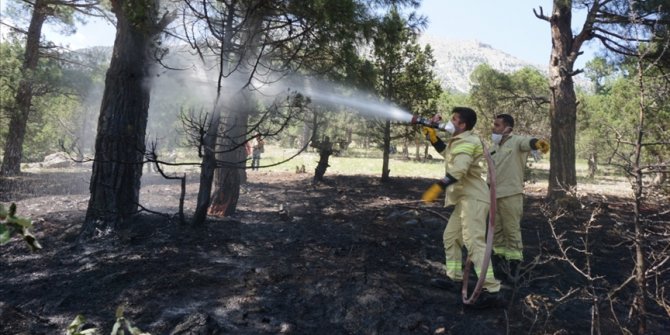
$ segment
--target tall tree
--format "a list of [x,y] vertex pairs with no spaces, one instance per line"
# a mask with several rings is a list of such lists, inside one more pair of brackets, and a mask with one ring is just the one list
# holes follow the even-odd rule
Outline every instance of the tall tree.
[[[209,211],[212,215],[229,216],[236,212],[239,195],[240,185],[246,178],[246,156],[245,144],[248,140],[249,135],[248,124],[249,116],[255,112],[255,102],[252,91],[243,86],[237,94],[231,99],[232,103],[224,111],[225,117],[222,125],[224,130],[221,135],[217,147],[217,160],[220,164],[216,172],[214,181],[215,185],[213,198]],[[237,70],[244,78],[254,78],[252,65],[261,52],[263,21],[270,9],[261,7],[261,0],[256,0],[242,5],[241,12],[249,13],[247,18],[241,23],[239,37],[241,41],[239,55],[239,66]],[[255,129],[251,132],[261,133],[260,129]]]
[[[651,41],[659,23],[665,20],[660,14],[667,12],[663,0],[636,1],[616,0],[584,0],[580,1],[564,0],[554,0],[551,14],[547,17],[540,6],[539,12],[534,10],[535,16],[550,23],[552,47],[549,65],[551,136],[550,172],[549,177],[548,198],[555,199],[564,197],[567,190],[577,185],[575,162],[575,146],[577,111],[577,103],[573,77],[583,70],[574,68],[576,59],[582,54],[581,49],[585,42],[592,39],[598,39],[603,46],[615,53],[626,55],[634,55],[630,38],[625,34],[620,34],[623,29],[638,28],[647,31],[646,36],[636,42],[645,43]],[[574,35],[572,28],[572,7],[587,9],[586,18],[580,30]],[[643,19],[632,21],[630,12],[636,12]]]
[[588,14],[584,27],[580,33],[573,37],[572,30],[572,0],[554,0],[551,17],[543,16],[541,7],[538,16],[550,22],[551,30],[552,48],[549,65],[549,84],[551,92],[550,100],[551,136],[550,171],[548,193],[548,198],[560,198],[566,194],[566,190],[576,185],[575,152],[576,120],[577,104],[573,78],[578,72],[574,71],[574,64],[579,55],[582,44],[591,36],[593,25],[600,1],[595,2]]
[[[599,82],[596,87],[598,95],[607,95],[606,99],[587,101],[591,107],[608,104],[604,109],[605,113],[595,115],[598,124],[610,122],[612,126],[599,136],[612,145],[609,161],[620,167],[629,178],[633,187],[634,200],[632,209],[634,232],[622,235],[629,238],[635,252],[634,272],[628,280],[610,293],[608,297],[612,302],[614,295],[629,283],[635,283],[635,293],[626,316],[637,334],[647,334],[649,298],[655,296],[660,306],[667,307],[665,292],[659,294],[658,288],[668,283],[648,280],[656,275],[660,268],[659,259],[666,261],[666,257],[659,257],[655,248],[648,243],[649,237],[655,234],[654,229],[644,218],[643,203],[653,197],[645,180],[647,175],[668,172],[668,164],[663,158],[663,152],[667,151],[667,93],[668,77],[663,68],[670,42],[667,31],[669,27],[667,1],[596,1],[594,6],[590,8],[586,27],[576,38],[587,32],[583,39],[598,38],[606,48],[614,52],[624,60],[624,77],[630,74],[630,78],[614,81],[611,86]],[[594,73],[606,74],[610,71],[600,62]],[[653,289],[647,288],[650,284],[657,287]],[[601,116],[611,115],[611,120]]]
[[[415,44],[419,28],[425,24],[425,20],[412,14],[407,18],[403,18],[395,5],[381,21],[374,38],[374,56],[377,69],[380,76],[378,91],[380,95],[389,101],[397,101],[400,96],[399,91],[403,89],[400,84],[402,74],[407,68],[411,47]],[[383,159],[381,180],[386,181],[390,180],[389,160],[391,137],[391,120],[384,120],[382,127],[382,141]]]
[[[441,85],[434,70],[435,63],[432,48],[429,44],[422,48],[419,44],[414,43],[409,45],[406,49],[406,57],[409,61],[406,66],[400,77],[398,94],[396,100],[398,104],[410,110],[414,114],[426,116],[431,116],[438,113],[438,101],[442,91]],[[409,157],[409,144],[412,139],[416,145],[415,157],[420,160],[420,148],[422,144],[427,150],[427,142],[419,135],[420,133],[409,127],[402,127],[403,133],[403,154]]]
[[4,147],[9,128],[9,119],[15,109],[13,107],[14,99],[18,87],[16,84],[20,81],[22,74],[22,56],[24,52],[23,42],[13,36],[8,36],[10,37],[0,42],[0,71],[2,71],[2,76],[0,76],[0,144]]
[[216,149],[221,117],[223,81],[232,74],[231,68],[236,68],[233,57],[234,53],[232,42],[237,29],[235,25],[239,23],[238,1],[234,0],[227,2],[223,1],[218,5],[206,2],[185,2],[196,18],[195,22],[185,23],[185,32],[191,31],[191,27],[197,27],[203,23],[199,22],[203,20],[208,28],[202,40],[199,36],[185,36],[192,47],[197,50],[204,63],[208,53],[216,56],[218,73],[217,77],[216,96],[206,129],[200,145],[203,151],[199,150],[202,160],[199,188],[194,216],[192,221],[195,226],[204,224],[211,201],[212,185],[217,165],[216,156]]
[[34,86],[37,82],[36,73],[40,58],[41,36],[43,26],[46,21],[51,18],[66,24],[71,24],[76,11],[89,15],[98,10],[98,0],[55,1],[49,0],[36,0],[32,2],[26,1],[24,8],[31,12],[31,18],[26,34],[26,40],[22,68],[22,75],[14,98],[13,109],[10,115],[9,129],[5,143],[4,152],[0,173],[4,175],[16,175],[20,173],[20,166],[23,154],[23,145],[25,138],[28,119],[33,107]]
[[[92,90],[92,69],[99,64],[86,53],[79,51],[73,53],[67,52],[41,57],[33,74],[34,82],[32,86],[33,95],[31,112],[27,121],[25,138],[22,148],[22,156],[24,161],[42,160],[45,155],[61,149],[61,143],[72,151],[81,152],[83,137],[79,130],[85,122],[80,118],[75,120],[75,115],[85,116],[87,107],[81,102]],[[21,34],[13,34],[0,44],[0,93],[0,146],[4,146],[9,127],[10,116],[15,111],[14,104],[18,85],[21,81],[23,59],[25,43],[17,38]],[[109,61],[105,61],[104,68],[108,65]],[[98,99],[96,107],[100,107]]]
[[[413,0],[391,1],[376,1],[371,4],[358,0],[336,1],[310,1],[306,0],[292,1],[279,0],[267,1],[249,1],[232,0],[211,2],[188,2],[189,8],[197,19],[186,31],[194,31],[205,26],[207,31],[197,36],[190,36],[191,44],[203,54],[215,54],[226,63],[227,67],[219,67],[221,82],[236,79],[238,88],[226,87],[225,95],[254,87],[251,83],[262,84],[303,69],[309,72],[324,73],[343,60],[342,50],[349,49],[365,34],[375,6],[388,4],[390,2],[417,3]],[[227,133],[219,134],[223,144],[228,142],[232,147],[219,146],[216,151],[221,153],[234,152],[221,155],[222,161],[216,161],[215,166],[233,169],[240,169],[239,159],[242,148],[239,144],[249,140],[254,133],[264,128],[259,125],[246,125],[244,117],[225,115],[225,121],[236,120],[235,132],[228,127],[222,127]],[[230,193],[230,197],[224,194],[216,194],[216,211],[228,215],[234,213],[240,186],[236,175],[223,171],[218,176],[233,179],[229,182],[224,180],[217,181],[217,193]],[[206,216],[203,212],[209,206],[213,165],[204,161],[194,224],[202,224]],[[245,109],[243,104],[236,106],[229,105],[230,99],[213,111],[212,119],[216,120],[222,108]],[[251,27],[258,27],[258,32],[253,34],[248,33]],[[219,129],[213,121],[208,129]],[[231,43],[225,43],[226,38],[231,38]],[[226,14],[233,9],[234,15]],[[240,138],[241,133],[247,138]]]
[[84,224],[79,236],[85,239],[93,236],[98,232],[104,233],[115,230],[117,224],[128,218],[138,210],[140,183],[145,146],[145,135],[148,113],[152,68],[154,64],[159,34],[172,18],[167,14],[160,16],[158,0],[112,0],[111,5],[117,21],[117,28],[112,59],[105,80],[105,86],[100,111],[95,147],[95,154],[90,183],[90,196]]

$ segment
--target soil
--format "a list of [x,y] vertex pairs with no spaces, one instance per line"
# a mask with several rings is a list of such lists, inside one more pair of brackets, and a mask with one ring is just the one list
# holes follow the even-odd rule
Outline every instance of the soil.
[[[17,202],[19,215],[30,217],[35,223],[34,233],[44,248],[34,254],[17,238],[0,248],[0,334],[61,334],[78,313],[87,317],[87,327],[97,327],[104,335],[111,332],[117,306],[125,306],[125,319],[150,334],[580,334],[591,333],[592,316],[588,281],[558,256],[557,246],[544,212],[552,210],[543,203],[543,191],[528,187],[522,224],[526,256],[518,283],[501,290],[505,303],[482,310],[463,305],[458,289],[442,289],[431,285],[432,278],[445,278],[442,233],[451,210],[437,204],[425,206],[416,201],[433,180],[420,178],[395,178],[384,184],[375,176],[325,176],[325,182],[313,186],[311,174],[249,172],[234,217],[210,218],[203,228],[177,222],[175,218],[144,212],[112,234],[84,243],[76,243],[87,205],[89,171],[28,172],[20,177],[0,179],[0,202]],[[633,268],[632,245],[622,237],[631,232],[631,200],[590,196],[557,220],[555,225],[567,242],[578,248],[584,225],[595,214],[589,241],[596,294],[602,296],[625,282]],[[149,174],[143,178],[142,205],[152,211],[173,214],[178,210],[179,184]],[[621,327],[635,330],[633,321],[626,319],[635,288],[631,283],[615,293],[613,303],[604,299],[599,308],[601,333],[622,333]],[[650,301],[648,308],[648,334],[666,334],[670,326],[669,313]],[[186,198],[187,218],[195,204],[198,176],[190,175]],[[650,283],[649,292],[656,292],[670,281],[667,263]],[[584,254],[571,250],[570,256],[584,269]],[[666,225],[670,219],[666,213],[653,219]],[[662,213],[663,208],[653,207],[647,213]]]

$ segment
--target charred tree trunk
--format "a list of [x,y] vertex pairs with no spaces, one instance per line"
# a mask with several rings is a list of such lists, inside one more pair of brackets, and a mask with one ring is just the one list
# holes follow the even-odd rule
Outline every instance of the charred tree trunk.
[[236,116],[228,118],[229,122],[224,122],[224,133],[218,146],[220,152],[217,156],[219,166],[215,174],[215,188],[211,206],[208,212],[212,215],[223,216],[228,216],[235,213],[240,193],[240,187],[243,180],[243,172],[246,176],[245,168],[246,164],[246,152],[244,144],[246,139],[248,119],[249,115],[248,108],[252,107],[251,98],[248,94],[240,94],[243,101],[239,106],[239,110],[232,112]]
[[218,168],[215,173],[215,189],[213,194],[212,203],[209,210],[209,214],[217,216],[228,216],[235,213],[237,204],[239,199],[240,190],[240,186],[242,182],[240,171],[243,167],[238,167],[238,164],[228,160],[233,158],[238,150],[234,150],[234,152],[223,154],[219,160],[221,162],[225,162],[223,166]]
[[321,150],[319,153],[319,160],[315,169],[315,172],[313,180],[313,184],[319,183],[324,181],[324,176],[329,166],[329,158],[333,151],[325,150]]
[[573,67],[577,52],[573,48],[572,19],[571,15],[572,7],[572,1],[556,0],[550,21],[551,25],[552,47],[549,70],[550,88],[552,92],[550,103],[551,135],[550,144],[551,144],[548,198],[553,199],[558,199],[566,196],[566,190],[576,186],[575,151],[576,117],[577,105],[573,79]]
[[28,31],[22,68],[23,76],[19,84],[15,99],[15,108],[10,117],[9,128],[5,144],[2,165],[0,169],[1,173],[8,176],[20,174],[20,165],[22,160],[23,144],[25,137],[28,119],[32,106],[34,78],[39,59],[39,47],[41,32],[44,22],[51,13],[52,9],[50,9],[47,2],[43,0],[36,0],[34,6],[31,20]]
[[163,27],[162,22],[157,22],[156,2],[140,0],[112,0],[112,7],[117,19],[117,30],[112,59],[106,75],[104,92],[101,105],[95,148],[95,156],[90,184],[90,197],[85,221],[80,237],[85,238],[91,237],[98,231],[113,232],[119,223],[137,212],[139,201],[140,180],[142,173],[142,165],[145,148],[145,136],[150,98],[151,67],[154,63],[152,59],[155,39]]
[[592,179],[593,178],[594,178],[596,173],[598,170],[598,155],[596,151],[594,149],[589,155],[587,163],[588,163],[588,177]]
[[216,160],[215,151],[217,135],[220,122],[219,97],[217,97],[212,113],[212,117],[203,140],[202,146],[203,148],[199,186],[196,207],[192,223],[195,226],[203,225],[206,219],[211,200],[211,192],[216,166]]
[[[389,157],[390,159],[391,131],[391,123],[389,119],[384,122],[383,135],[383,160],[382,169],[381,182],[386,182],[390,180]],[[388,100],[393,100],[394,93],[393,78],[394,68],[391,66],[385,70],[384,82],[385,90],[385,95]]]
[[555,77],[553,71],[561,72],[561,67],[556,69],[552,69],[552,92],[552,104],[550,108],[551,126],[551,137],[550,142],[551,146],[549,179],[548,198],[553,199],[563,198],[566,194],[566,191],[576,186],[575,149],[576,125],[576,113],[577,105],[573,82],[571,78],[560,78],[560,75]]
[[221,53],[219,56],[219,72],[217,90],[217,95],[212,115],[211,123],[208,126],[203,145],[204,149],[202,160],[199,189],[197,198],[197,202],[192,223],[195,226],[204,225],[211,201],[213,183],[215,172],[217,165],[215,151],[220,123],[221,113],[221,107],[222,83],[224,71],[227,71],[229,66],[229,57],[233,32],[233,23],[235,12],[234,6],[229,6],[226,14],[224,31],[221,43]]
[[421,144],[418,137],[417,136],[414,140],[415,150],[415,160],[417,161],[421,161],[421,156],[420,152]]
[[637,285],[633,304],[633,308],[636,312],[637,334],[646,334],[647,316],[647,300],[646,296],[647,288],[647,269],[645,248],[647,245],[647,239],[642,216],[642,203],[644,196],[644,180],[643,169],[641,166],[642,153],[644,142],[646,109],[645,94],[645,89],[643,77],[642,60],[638,57],[637,64],[639,96],[639,112],[632,170],[634,181],[634,222],[635,230],[634,235],[635,257],[635,281]]
[[[209,210],[210,215],[226,217],[235,213],[237,204],[239,199],[241,180],[239,170],[233,167],[222,167],[217,169],[215,176],[217,181],[212,201],[212,204]],[[226,190],[225,192],[221,190]]]
[[[241,183],[246,181],[246,153],[244,145],[247,136],[248,120],[254,105],[253,96],[247,88],[243,87],[234,99],[241,101],[234,105],[224,123],[224,132],[222,139],[217,147],[219,152],[219,168],[215,176],[215,188],[213,201],[209,212],[214,215],[227,216],[234,214],[239,198]],[[242,28],[242,38],[243,44],[239,58],[240,62],[239,71],[250,79],[254,77],[253,65],[258,56],[260,41],[260,31],[262,27],[264,12],[258,10],[260,1],[253,1],[249,4],[242,6],[242,12],[252,12],[251,16],[246,20]]]
[[391,129],[390,120],[386,120],[384,125],[383,150],[383,161],[381,181],[385,182],[390,180],[389,159],[390,153]]
[[402,153],[402,157],[405,159],[409,159],[409,146],[408,142],[409,140],[405,138],[403,141]]
[[319,160],[315,169],[315,172],[313,180],[313,185],[324,181],[324,176],[329,166],[329,157],[333,154],[333,150],[332,143],[330,142],[328,137],[325,137],[324,141],[320,142],[315,141],[311,145],[318,150],[319,154]]

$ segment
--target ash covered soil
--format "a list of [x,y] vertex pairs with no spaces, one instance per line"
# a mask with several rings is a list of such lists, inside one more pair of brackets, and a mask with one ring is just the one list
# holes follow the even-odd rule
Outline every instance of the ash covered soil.
[[[429,279],[444,277],[442,235],[450,210],[436,205],[424,206],[416,202],[433,179],[397,178],[382,184],[376,176],[326,176],[327,183],[312,185],[312,174],[249,172],[240,197],[237,214],[227,218],[210,218],[204,227],[186,226],[166,217],[145,212],[120,229],[117,236],[99,238],[85,244],[75,243],[87,207],[89,171],[24,173],[21,177],[0,179],[0,202],[17,202],[19,216],[28,216],[35,221],[34,233],[44,248],[33,254],[18,238],[0,248],[0,334],[61,334],[78,313],[104,333],[111,332],[116,306],[125,305],[125,317],[141,330],[155,334],[577,334],[590,333],[591,311],[585,290],[586,281],[566,263],[552,258],[558,251],[542,209],[544,190],[528,187],[522,224],[526,259],[519,282],[503,290],[505,305],[477,311],[463,306],[459,292],[432,287]],[[594,273],[604,276],[603,287],[618,287],[630,274],[634,264],[631,244],[619,243],[632,221],[630,200],[594,197],[556,222],[558,227],[570,241],[579,241],[579,231],[597,207],[601,209],[591,236]],[[141,204],[150,210],[173,214],[178,210],[179,184],[153,175],[144,175]],[[618,322],[629,327],[629,321],[621,318],[629,308],[633,289],[630,284],[618,292],[612,304],[605,302],[600,306],[602,332],[622,333],[611,311],[618,312]],[[653,304],[649,308],[649,334],[661,334],[670,329],[667,313]],[[187,217],[195,206],[197,175],[188,177],[185,208]],[[667,271],[658,283],[668,282]]]

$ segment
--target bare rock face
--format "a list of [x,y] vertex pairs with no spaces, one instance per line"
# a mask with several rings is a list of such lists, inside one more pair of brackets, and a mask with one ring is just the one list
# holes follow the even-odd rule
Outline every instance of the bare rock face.
[[544,73],[547,71],[539,65],[529,63],[514,56],[494,48],[487,44],[474,40],[460,40],[441,38],[433,36],[425,35],[421,37],[421,43],[430,44],[433,49],[434,57],[436,61],[435,70],[438,76],[442,81],[443,88],[464,93],[470,90],[472,83],[469,77],[478,65],[487,64],[496,70],[506,73],[510,73],[521,69],[525,67],[532,67],[537,69]]
[[70,167],[74,165],[73,161],[67,153],[62,152],[58,152],[46,156],[43,161],[41,165],[45,168],[65,168]]

